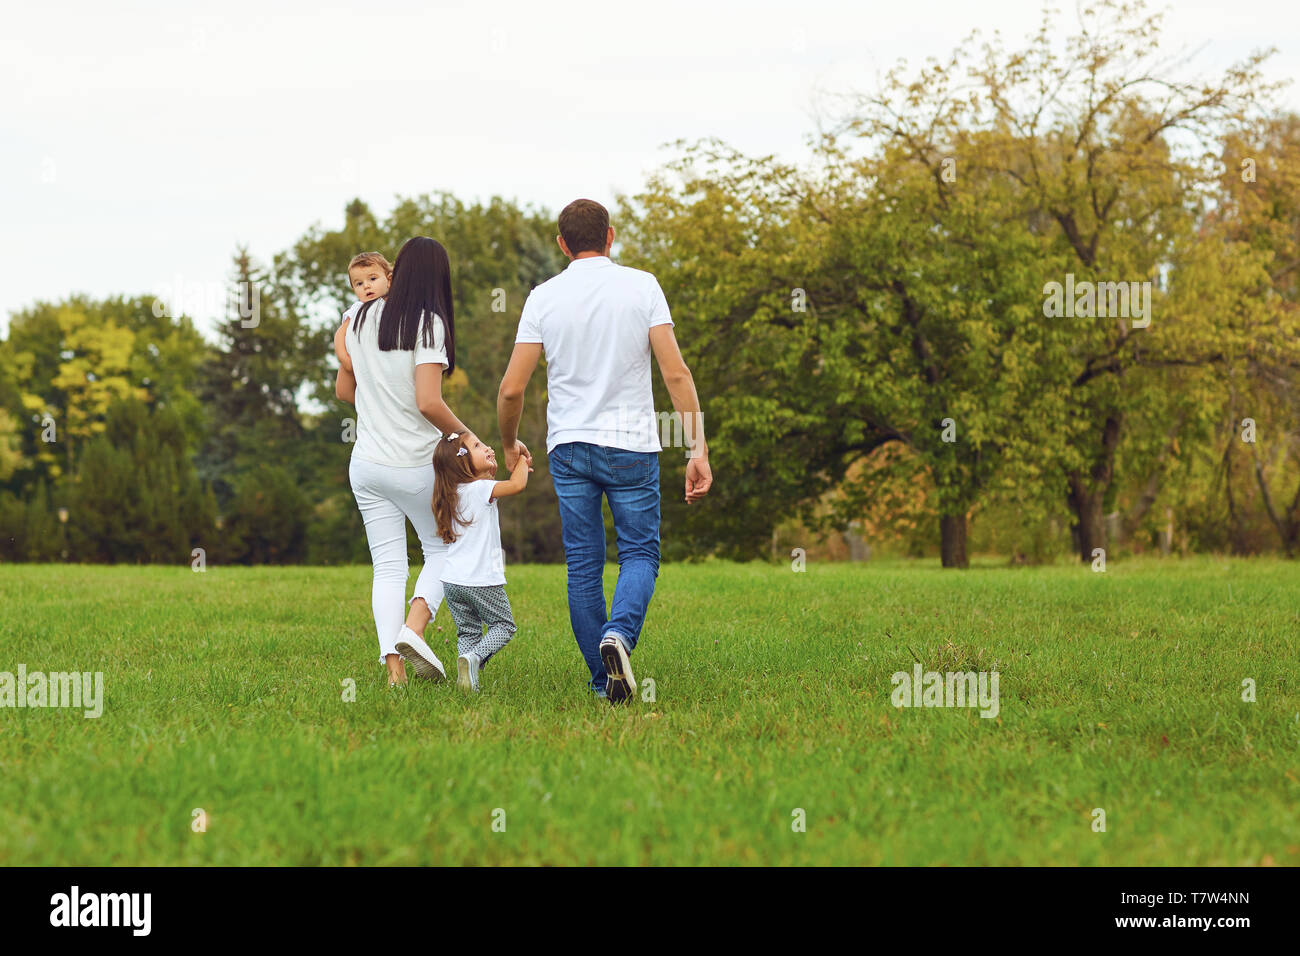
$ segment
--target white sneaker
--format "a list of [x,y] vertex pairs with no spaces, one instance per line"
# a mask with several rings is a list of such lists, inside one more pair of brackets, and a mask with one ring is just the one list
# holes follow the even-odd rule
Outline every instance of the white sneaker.
[[630,664],[629,656],[621,640],[612,634],[605,637],[599,645],[599,651],[604,668],[607,674],[606,696],[610,704],[616,705],[635,698],[636,690],[636,683]]
[[444,669],[440,661],[426,642],[417,634],[410,638],[397,642],[395,646],[398,653],[408,662],[412,664],[418,677],[436,682],[444,681],[446,677]]
[[479,674],[481,663],[477,655],[469,652],[457,658],[458,687],[464,690],[479,691]]

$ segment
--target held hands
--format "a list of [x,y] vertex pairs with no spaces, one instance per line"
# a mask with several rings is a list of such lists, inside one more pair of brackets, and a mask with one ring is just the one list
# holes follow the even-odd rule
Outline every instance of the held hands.
[[513,445],[505,447],[505,462],[507,470],[513,474],[516,466],[522,456],[526,458],[530,471],[532,471],[532,457],[524,443],[517,440]]

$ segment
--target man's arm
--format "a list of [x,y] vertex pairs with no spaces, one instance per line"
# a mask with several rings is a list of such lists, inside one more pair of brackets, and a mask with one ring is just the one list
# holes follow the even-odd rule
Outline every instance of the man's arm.
[[500,385],[498,397],[498,415],[506,466],[513,474],[519,455],[528,453],[526,447],[518,439],[518,427],[522,413],[525,389],[542,356],[542,345],[538,343],[517,343],[514,347],[507,369]]
[[685,478],[685,500],[690,503],[703,499],[711,487],[712,477],[699,400],[692,376],[682,356],[671,323],[652,326],[649,332],[650,343],[675,409],[682,418],[684,438],[689,452]]
[[443,366],[435,363],[425,363],[415,366],[415,376],[417,407],[424,417],[444,433],[469,431],[446,403],[443,399],[441,390]]

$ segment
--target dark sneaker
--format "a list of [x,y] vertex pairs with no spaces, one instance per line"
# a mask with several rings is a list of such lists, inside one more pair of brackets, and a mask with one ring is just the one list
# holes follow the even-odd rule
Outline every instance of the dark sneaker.
[[635,698],[636,684],[628,654],[621,640],[612,634],[604,638],[599,646],[602,663],[607,674],[606,697],[611,704],[621,704]]

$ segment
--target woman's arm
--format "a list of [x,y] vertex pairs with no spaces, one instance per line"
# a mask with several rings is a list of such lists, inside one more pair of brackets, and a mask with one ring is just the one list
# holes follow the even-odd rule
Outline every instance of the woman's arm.
[[441,390],[443,366],[435,363],[416,365],[415,372],[416,396],[418,409],[428,421],[444,433],[469,431],[442,398]]
[[340,367],[336,376],[336,396],[341,400],[355,405],[356,379],[350,368],[346,369]]
[[334,338],[334,346],[340,367],[350,373],[354,370],[350,358],[346,345],[346,333],[348,326],[348,321],[346,317],[336,332]]
[[346,334],[349,319],[345,315],[340,326],[336,331],[334,338],[334,345],[339,364],[339,369],[336,376],[336,396],[341,400],[355,405],[356,381],[352,364],[346,345]]

